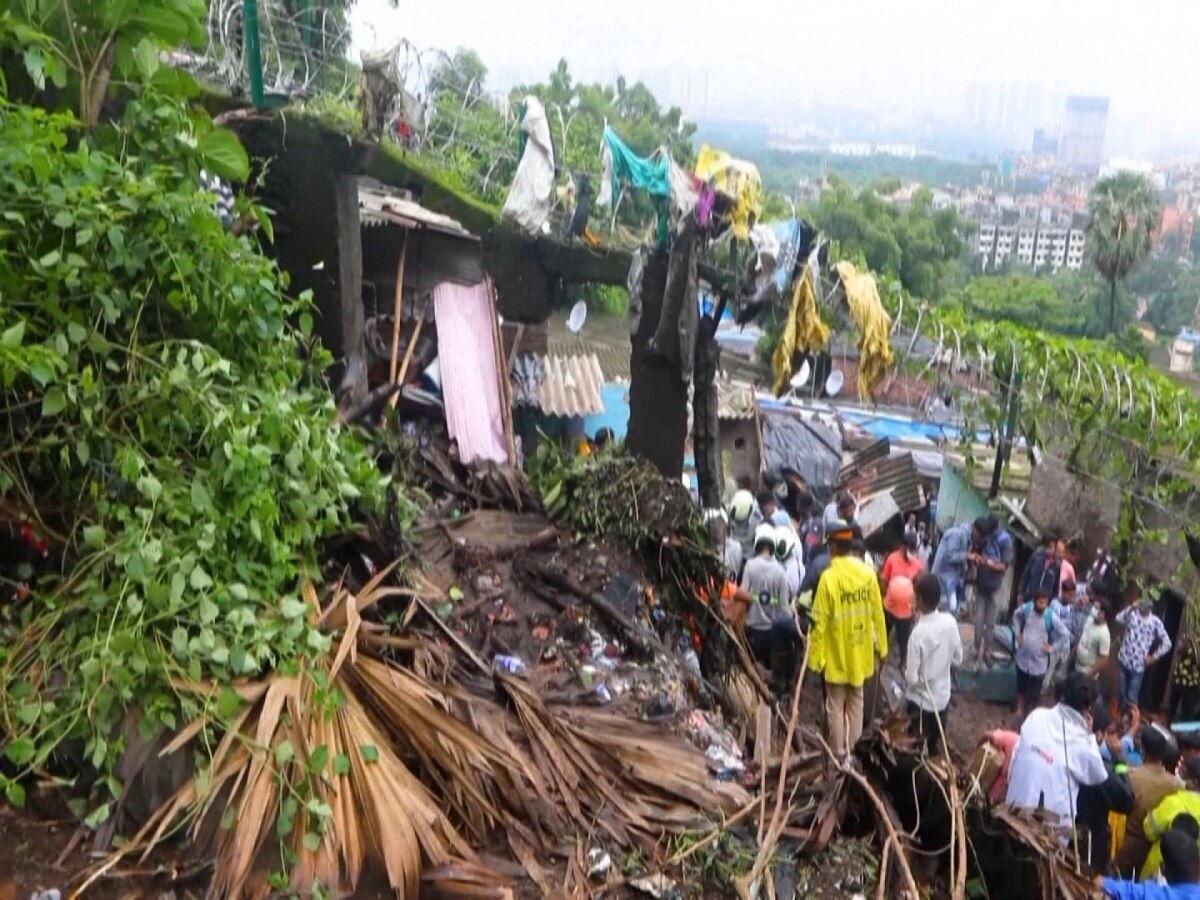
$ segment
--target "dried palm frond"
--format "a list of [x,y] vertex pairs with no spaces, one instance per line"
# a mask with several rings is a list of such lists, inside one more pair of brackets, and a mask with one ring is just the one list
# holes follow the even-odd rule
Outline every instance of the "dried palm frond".
[[[322,612],[311,587],[303,592],[312,609],[311,621],[341,632],[326,659],[292,674],[277,673],[235,687],[246,706],[227,724],[210,762],[149,820],[140,833],[92,874],[96,878],[124,856],[149,849],[185,824],[198,844],[213,834],[216,864],[209,895],[234,898],[260,895],[267,887],[265,859],[276,843],[290,869],[291,890],[307,894],[315,883],[353,891],[367,865],[382,871],[400,896],[416,896],[423,880],[434,895],[506,897],[510,878],[476,857],[472,848],[501,830],[521,868],[548,893],[553,889],[542,863],[560,848],[571,827],[587,832],[598,826],[621,844],[653,844],[663,833],[697,826],[707,817],[745,805],[745,792],[731,785],[711,785],[702,754],[653,727],[594,713],[551,713],[526,682],[504,676],[495,681],[507,704],[472,694],[446,675],[436,684],[424,670],[432,654],[419,651],[430,640],[414,633],[398,637],[363,619],[363,613],[385,597],[413,593],[382,586],[385,570],[356,595],[340,587]],[[215,722],[200,717],[188,725],[162,752],[177,752]],[[178,689],[210,698],[218,693],[218,685],[180,682]],[[391,658],[399,643],[413,657],[410,668]]]

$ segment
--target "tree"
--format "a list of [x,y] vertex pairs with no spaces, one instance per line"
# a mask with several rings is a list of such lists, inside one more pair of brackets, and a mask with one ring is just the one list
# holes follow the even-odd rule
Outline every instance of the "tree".
[[1109,286],[1108,333],[1115,334],[1117,330],[1117,304],[1118,288],[1130,274],[1150,253],[1153,232],[1159,221],[1160,203],[1154,187],[1144,176],[1125,172],[1100,180],[1094,185],[1090,196],[1087,237],[1092,263]]
[[870,269],[899,277],[904,287],[916,296],[937,301],[945,295],[966,252],[962,237],[969,229],[953,209],[934,211],[932,207],[932,191],[920,189],[906,209],[880,196],[875,190],[867,189],[855,193],[848,182],[833,175],[818,204],[806,211],[813,224],[838,243],[844,256],[851,257],[860,254]]
[[1034,277],[1027,274],[1016,274],[1008,276],[985,276],[971,280],[956,299],[968,316],[995,321],[1009,321],[1039,330],[1064,335],[1084,335],[1087,324],[1086,310],[1083,305],[1060,293],[1049,279]]

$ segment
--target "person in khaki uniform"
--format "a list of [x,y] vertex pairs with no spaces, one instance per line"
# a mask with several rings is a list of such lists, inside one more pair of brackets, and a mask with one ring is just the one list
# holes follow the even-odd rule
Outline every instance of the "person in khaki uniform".
[[888,654],[887,631],[878,579],[873,569],[851,552],[855,529],[844,521],[833,521],[826,526],[832,560],[818,582],[811,613],[812,623],[809,633],[809,668],[825,680],[825,704],[831,749],[840,759],[847,759],[863,731],[863,684],[875,673],[877,664]]
[[1112,868],[1123,877],[1136,879],[1147,858],[1151,845],[1144,832],[1144,820],[1167,796],[1180,789],[1180,785],[1174,773],[1165,769],[1164,762],[1170,749],[1170,739],[1154,725],[1142,727],[1138,736],[1143,758],[1142,765],[1129,770],[1129,778],[1134,794],[1134,805],[1127,817],[1124,837]]

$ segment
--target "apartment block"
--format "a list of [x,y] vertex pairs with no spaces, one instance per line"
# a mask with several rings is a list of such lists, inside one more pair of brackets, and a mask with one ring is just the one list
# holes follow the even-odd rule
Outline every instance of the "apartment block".
[[1035,219],[1012,224],[985,222],[979,224],[975,251],[981,259],[981,268],[985,271],[1000,267],[1012,256],[1019,264],[1033,268],[1049,267],[1056,271],[1063,267],[1077,270],[1083,268],[1085,257],[1085,234],[1082,228],[1063,225],[1046,225]]

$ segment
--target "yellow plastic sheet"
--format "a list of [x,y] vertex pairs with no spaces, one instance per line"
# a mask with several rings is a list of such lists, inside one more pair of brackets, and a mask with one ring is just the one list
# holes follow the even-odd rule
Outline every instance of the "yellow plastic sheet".
[[795,279],[792,302],[778,343],[772,359],[772,368],[774,376],[774,392],[777,397],[785,392],[792,374],[792,361],[796,352],[811,353],[824,347],[829,339],[829,329],[821,320],[818,310],[811,270],[806,265],[801,275]]
[[756,166],[752,163],[734,158],[727,153],[703,145],[699,152],[694,173],[696,177],[710,184],[713,189],[734,199],[735,203],[731,216],[731,225],[734,235],[741,239],[748,239],[750,228],[761,218],[764,194],[761,177]]
[[851,316],[860,332],[859,348],[860,354],[857,381],[857,388],[860,399],[867,400],[886,374],[892,362],[890,343],[891,320],[883,307],[874,276],[869,272],[859,272],[851,262],[843,261],[836,264],[836,270],[843,284]]

